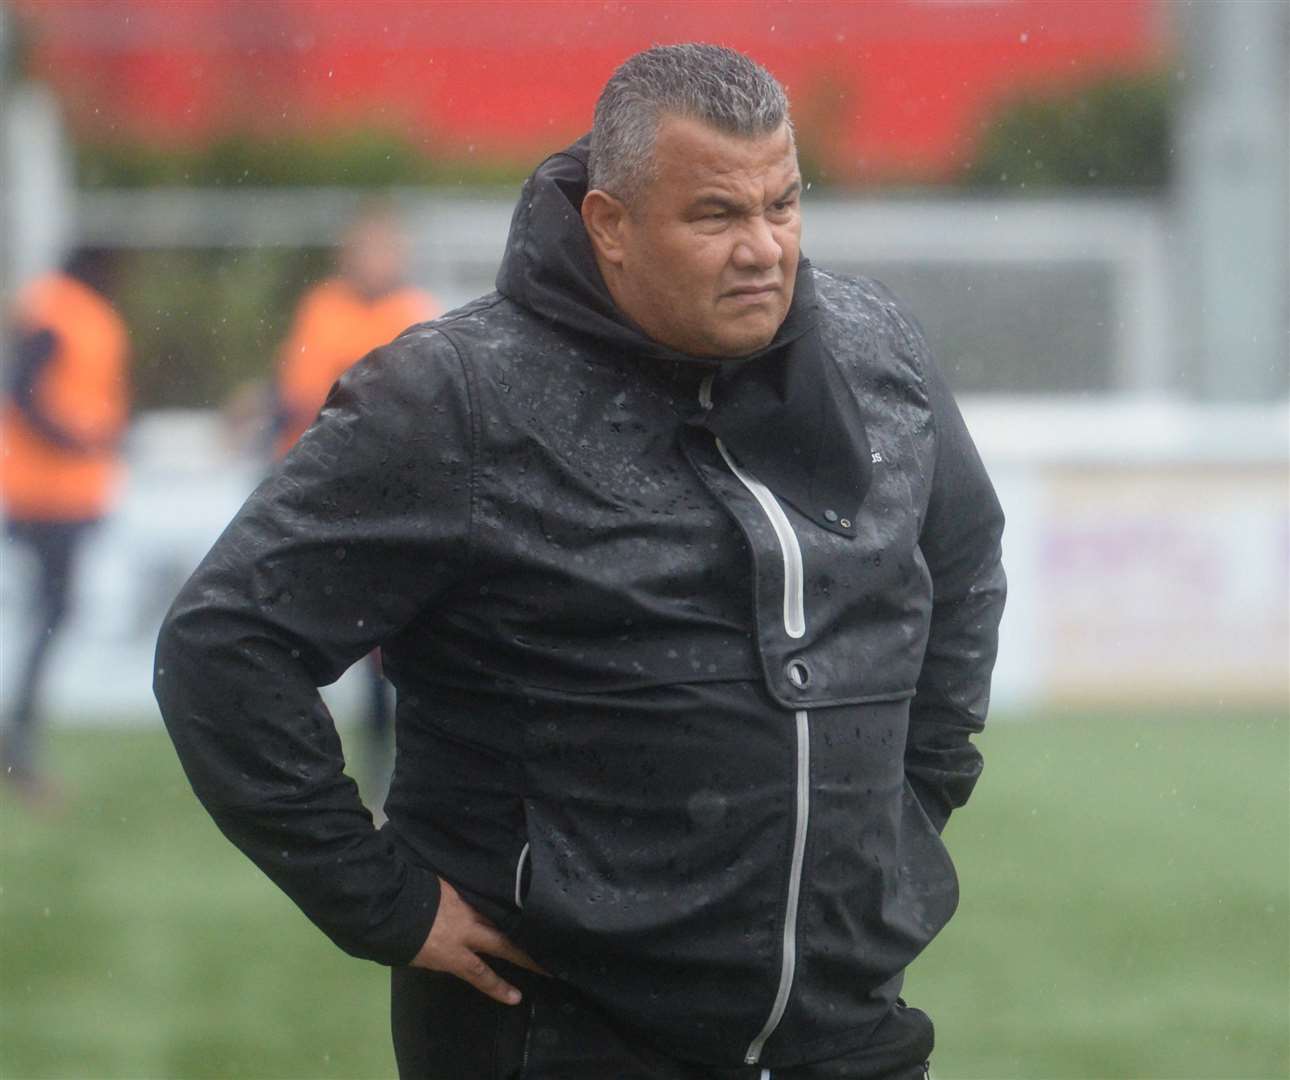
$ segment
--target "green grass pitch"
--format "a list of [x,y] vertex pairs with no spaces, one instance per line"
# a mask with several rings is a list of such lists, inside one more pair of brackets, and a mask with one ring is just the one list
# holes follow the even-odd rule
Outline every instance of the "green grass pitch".
[[[910,973],[905,997],[931,1012],[938,1027],[937,1080],[1040,1078],[1212,1080],[1290,1077],[1290,719],[1268,714],[1069,714],[998,720],[981,740],[988,768],[971,806],[953,818],[946,837],[960,869],[962,900],[957,917]],[[195,803],[163,734],[158,729],[58,733],[49,753],[72,793],[61,820],[40,821],[0,794],[0,1077],[390,1077],[394,1072],[387,1031],[385,971],[341,955],[223,839]]]

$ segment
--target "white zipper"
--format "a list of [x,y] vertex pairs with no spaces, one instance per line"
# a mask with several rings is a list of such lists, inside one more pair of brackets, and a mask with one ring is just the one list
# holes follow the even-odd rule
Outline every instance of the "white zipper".
[[717,439],[715,444],[729,468],[757,500],[770,522],[780,546],[783,558],[784,582],[783,616],[785,632],[790,638],[799,639],[805,632],[803,560],[799,542],[786,514],[769,488],[737,465],[725,448],[721,440]]
[[797,764],[796,777],[797,795],[796,818],[789,887],[785,908],[780,981],[770,1014],[762,1030],[748,1047],[745,1056],[745,1064],[756,1064],[766,1042],[779,1025],[786,1010],[796,967],[796,929],[809,811],[809,790],[810,750],[808,714],[806,710],[797,710],[795,714],[797,733]]
[[[749,1045],[744,1058],[746,1064],[756,1064],[767,1041],[779,1025],[787,1007],[796,968],[796,929],[810,806],[810,734],[808,711],[799,709],[794,713],[796,728],[796,801],[794,837],[782,940],[780,979],[770,1013],[762,1029]],[[775,496],[763,483],[739,467],[718,438],[715,443],[725,463],[754,497],[769,520],[781,549],[784,571],[783,620],[786,635],[799,640],[805,634],[804,588],[804,569],[800,544],[788,518]],[[701,382],[699,398],[704,410],[712,408],[711,389],[714,376],[709,375]],[[760,1080],[770,1080],[770,1070],[763,1069]]]
[[[767,486],[738,465],[726,449],[721,439],[716,438],[716,445],[725,463],[754,497],[769,520],[781,549],[784,572],[784,591],[783,604],[785,633],[791,638],[800,639],[805,632],[803,559],[798,539],[781,505]],[[709,374],[701,383],[699,397],[701,406],[706,410],[712,407],[711,391],[713,376]]]

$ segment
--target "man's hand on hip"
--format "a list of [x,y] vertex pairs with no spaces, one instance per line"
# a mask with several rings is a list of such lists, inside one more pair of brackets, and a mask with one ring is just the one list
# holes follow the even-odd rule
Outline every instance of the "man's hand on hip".
[[541,973],[541,969],[490,922],[472,909],[449,883],[440,879],[440,903],[430,934],[412,962],[412,966],[451,974],[467,982],[488,996],[504,1004],[513,1005],[521,1001],[520,991],[502,979],[484,960],[482,954],[498,957],[526,969]]

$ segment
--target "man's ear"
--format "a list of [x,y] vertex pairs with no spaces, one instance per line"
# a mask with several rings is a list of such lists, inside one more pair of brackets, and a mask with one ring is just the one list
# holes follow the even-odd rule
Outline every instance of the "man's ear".
[[591,189],[584,197],[581,208],[583,222],[597,255],[603,260],[614,266],[621,266],[624,256],[624,229],[627,222],[627,210],[623,203],[615,197],[600,189]]

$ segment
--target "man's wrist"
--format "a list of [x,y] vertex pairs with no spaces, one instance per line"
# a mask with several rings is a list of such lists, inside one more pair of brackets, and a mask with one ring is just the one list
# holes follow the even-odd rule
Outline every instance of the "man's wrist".
[[404,884],[391,915],[375,934],[372,940],[372,959],[390,966],[403,966],[411,963],[425,943],[433,926],[440,902],[440,880],[433,870],[408,863]]

